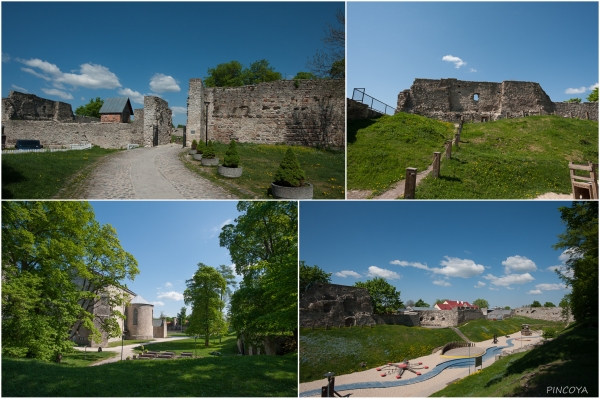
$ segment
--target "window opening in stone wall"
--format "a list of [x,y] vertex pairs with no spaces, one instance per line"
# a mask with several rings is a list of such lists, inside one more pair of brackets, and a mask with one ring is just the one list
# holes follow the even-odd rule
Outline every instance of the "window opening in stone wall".
[[138,325],[138,309],[134,309],[133,312],[133,325]]
[[323,311],[327,313],[330,312],[331,308],[331,304],[327,303],[323,305]]
[[478,101],[479,99],[479,94],[475,93],[473,97],[474,102],[475,101]]

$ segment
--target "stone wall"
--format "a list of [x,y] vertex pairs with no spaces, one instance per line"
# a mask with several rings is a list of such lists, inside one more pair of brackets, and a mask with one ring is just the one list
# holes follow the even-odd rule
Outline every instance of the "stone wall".
[[[564,321],[562,314],[562,307],[521,307],[521,308],[512,309],[511,316],[523,316],[535,319],[547,320],[552,321]],[[574,321],[573,317],[570,313],[568,322]]]
[[344,80],[323,80],[275,81],[240,87],[205,88],[200,79],[191,79],[188,97],[188,108],[187,137],[188,145],[194,139],[205,140],[205,101],[210,102],[208,109],[208,139],[226,143],[233,139],[237,141],[268,144],[278,143],[341,147],[345,147],[345,125]]
[[357,120],[370,119],[380,117],[383,113],[370,109],[369,109],[368,105],[359,102],[348,98],[347,101],[347,120]]
[[27,94],[14,91],[10,91],[8,98],[2,98],[2,121],[13,120],[40,120],[64,122],[72,121],[74,117],[72,110],[71,105],[66,103],[45,99],[31,94]]
[[561,103],[553,103],[538,83],[517,81],[505,81],[501,83],[462,81],[453,78],[436,80],[432,79],[416,79],[410,89],[399,93],[396,111],[417,114],[444,121],[455,122],[462,120],[469,122],[481,122],[509,118],[521,117],[533,115],[549,115],[554,113],[569,117],[573,111],[573,117],[584,117],[589,115],[589,119],[598,120],[598,103],[570,104],[568,109]]
[[598,102],[571,103],[567,102],[554,102],[556,108],[555,113],[560,116],[566,117],[583,119],[598,120]]
[[[42,99],[33,95],[26,95],[16,92],[11,92],[11,97],[2,100],[3,111],[2,120],[7,148],[14,147],[17,139],[30,139],[39,140],[45,148],[62,148],[67,147],[71,144],[86,144],[90,143],[104,148],[126,148],[128,144],[136,144],[148,147],[152,146],[153,130],[153,125],[157,124],[159,131],[159,144],[166,144],[170,142],[172,112],[165,101],[157,97],[149,96],[144,97],[144,109],[134,109],[134,120],[128,123],[101,123],[98,118],[77,117],[73,115],[69,104]],[[44,106],[45,102],[55,104],[55,111],[51,119],[46,113],[44,119],[36,109]],[[28,103],[32,106],[21,106]],[[19,110],[19,114],[11,110]],[[6,108],[8,113],[3,113]],[[24,114],[24,110],[29,113]],[[71,119],[67,118],[69,114]]]
[[167,324],[165,319],[162,319],[162,325],[160,326],[153,326],[153,337],[156,338],[167,338]]
[[377,325],[382,325],[380,324],[391,325],[417,326],[420,326],[419,315],[417,314],[408,314],[384,314],[382,315],[374,314],[373,317]]

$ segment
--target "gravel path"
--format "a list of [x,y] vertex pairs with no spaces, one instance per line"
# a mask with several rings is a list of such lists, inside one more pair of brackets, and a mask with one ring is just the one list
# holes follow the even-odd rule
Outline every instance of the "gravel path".
[[107,157],[96,167],[84,183],[81,195],[76,196],[82,199],[231,199],[235,197],[222,188],[213,184],[190,171],[183,165],[178,156],[182,150],[181,145],[171,144],[150,148],[139,148],[127,151],[123,151]]

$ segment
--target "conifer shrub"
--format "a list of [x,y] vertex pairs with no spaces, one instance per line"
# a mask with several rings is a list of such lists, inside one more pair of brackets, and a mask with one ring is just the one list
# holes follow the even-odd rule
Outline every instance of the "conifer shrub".
[[196,149],[198,154],[203,154],[203,156],[206,149],[206,146],[204,142],[202,141],[201,141],[197,143]]
[[305,172],[301,169],[300,165],[291,148],[289,148],[284,156],[278,169],[274,177],[275,178],[274,183],[281,186],[295,187],[299,187],[303,186],[306,179]]
[[216,154],[211,140],[209,140],[208,144],[203,150],[203,158],[210,159],[211,159],[215,158]]
[[196,140],[194,139],[192,142],[191,148],[193,149],[197,149],[197,144],[198,144]]
[[240,161],[240,157],[237,150],[237,146],[235,140],[232,139],[229,146],[228,150],[226,152],[223,163],[223,166],[233,168],[237,168],[239,165]]

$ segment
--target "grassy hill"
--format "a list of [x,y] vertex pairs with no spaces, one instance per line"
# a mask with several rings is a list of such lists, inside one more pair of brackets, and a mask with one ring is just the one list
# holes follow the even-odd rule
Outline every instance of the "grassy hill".
[[[552,396],[585,396],[598,397],[598,328],[588,328],[584,325],[574,325],[563,331],[558,338],[530,351],[511,355],[503,358],[483,370],[454,383],[432,395],[436,397],[488,397],[511,396],[545,397]],[[566,387],[575,390],[569,394],[559,393],[556,389]]]
[[517,333],[521,330],[521,324],[529,324],[531,330],[540,330],[550,328],[561,330],[565,327],[565,323],[533,319],[521,316],[517,316],[500,321],[492,321],[485,319],[481,319],[470,321],[457,328],[471,340],[475,342],[479,342],[493,338],[494,334],[501,336]]
[[431,354],[432,350],[451,341],[461,340],[459,336],[451,329],[431,329],[393,325],[379,325],[372,328],[363,327],[322,330],[301,329],[300,336],[300,382],[324,379],[323,374],[332,371],[339,375],[365,370],[359,364],[364,361],[368,369],[394,361],[402,361],[405,357],[410,359]]
[[[435,179],[429,177],[423,180],[416,190],[416,199],[472,199],[533,198],[548,191],[567,194],[571,192],[568,162],[598,162],[598,122],[550,116],[532,116],[484,123],[466,123],[463,128],[459,147],[453,146],[452,159],[447,160],[443,157],[441,165],[441,178]],[[393,116],[384,116],[376,120],[352,122],[348,123],[348,189],[372,190],[376,194],[383,192],[394,182],[404,179],[405,167],[415,167],[420,171],[424,170],[431,161],[433,151],[444,151],[444,140],[452,138],[454,131],[453,125],[415,115],[399,113]]]

